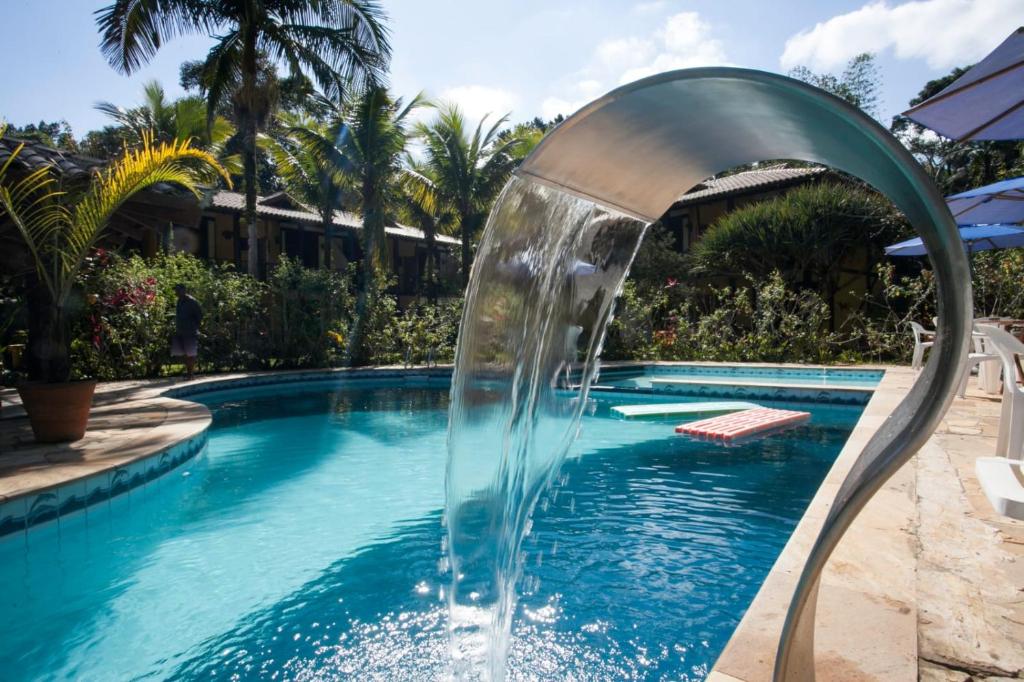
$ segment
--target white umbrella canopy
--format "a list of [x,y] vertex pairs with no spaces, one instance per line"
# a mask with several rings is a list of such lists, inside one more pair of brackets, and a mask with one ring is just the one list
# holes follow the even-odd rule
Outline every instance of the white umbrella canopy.
[[998,47],[983,60],[938,94],[906,111],[903,115],[949,138],[962,141],[1007,140],[1024,139],[1024,26],[1016,30]]

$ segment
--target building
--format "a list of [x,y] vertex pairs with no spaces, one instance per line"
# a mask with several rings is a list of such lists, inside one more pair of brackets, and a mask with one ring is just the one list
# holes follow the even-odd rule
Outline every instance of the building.
[[[110,246],[151,256],[162,250],[184,251],[213,262],[232,263],[240,270],[247,269],[250,235],[243,219],[245,200],[243,193],[214,189],[201,198],[165,184],[138,193],[119,210],[109,225],[106,240]],[[284,256],[297,258],[308,267],[319,267],[326,261],[327,246],[321,216],[283,191],[257,198],[257,229],[259,252],[259,276],[263,276]],[[391,273],[397,280],[396,292],[402,305],[412,300],[425,268],[428,248],[423,230],[394,223],[386,227],[388,262]],[[30,172],[47,165],[56,169],[64,183],[85,183],[105,162],[47,147],[39,142],[7,138],[0,139],[0,165],[4,164],[19,144],[25,144],[16,161],[20,170]],[[340,269],[362,258],[361,216],[345,211],[335,211],[330,238],[331,268]],[[13,226],[0,218],[0,268],[13,274],[30,267]],[[453,256],[460,240],[444,235],[434,237],[440,257],[442,277],[456,278],[458,268]]]
[[707,180],[692,188],[678,199],[661,218],[661,223],[676,237],[676,249],[685,253],[716,219],[736,208],[774,198],[797,186],[819,181],[828,176],[829,171],[823,167],[792,168],[780,166],[750,170]]

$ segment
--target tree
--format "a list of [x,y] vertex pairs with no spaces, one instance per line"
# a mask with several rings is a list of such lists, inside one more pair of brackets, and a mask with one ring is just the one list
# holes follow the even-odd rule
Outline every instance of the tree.
[[850,183],[822,182],[793,189],[783,196],[741,207],[720,217],[694,245],[689,256],[695,272],[712,277],[723,276],[762,281],[777,271],[792,287],[816,289],[825,301],[834,306],[841,271],[849,264],[847,258],[854,250],[867,249],[869,263],[879,259],[881,246],[895,239],[906,230],[905,221],[889,202],[872,190]]
[[502,130],[498,135],[498,139],[502,142],[510,140],[518,140],[517,144],[508,152],[517,167],[531,152],[532,152],[545,136],[548,130],[553,129],[553,125],[544,124],[538,117],[531,121],[517,124],[510,129]]
[[122,129],[121,138],[124,144],[134,147],[140,146],[151,137],[154,142],[190,141],[194,146],[212,152],[230,172],[237,172],[240,168],[237,157],[228,156],[225,150],[228,142],[236,132],[230,122],[222,116],[216,114],[208,126],[207,104],[201,97],[187,96],[174,101],[168,100],[161,85],[155,80],[146,83],[143,88],[143,104],[127,109],[108,102],[98,102],[95,108],[108,116]]
[[805,66],[799,66],[790,71],[789,75],[833,94],[849,102],[874,118],[878,118],[878,107],[880,83],[880,76],[874,54],[862,52],[851,59],[840,76],[826,73],[817,75]]
[[127,131],[124,127],[117,125],[109,125],[97,130],[89,131],[81,141],[79,148],[82,153],[93,158],[108,160],[116,158],[121,154],[128,143]]
[[346,178],[341,168],[336,166],[329,154],[323,153],[324,145],[333,146],[333,135],[328,124],[300,114],[283,112],[277,116],[281,129],[278,134],[265,136],[266,145],[286,190],[301,201],[315,208],[320,215],[324,238],[324,256],[322,261],[325,268],[330,270],[331,262],[334,212],[342,207],[342,199],[346,189]]
[[209,123],[220,105],[230,96],[236,111],[243,157],[246,208],[245,219],[250,233],[249,272],[256,275],[258,263],[256,224],[257,135],[261,124],[269,117],[273,92],[259,70],[260,55],[287,63],[293,76],[307,71],[330,96],[337,96],[352,83],[375,82],[383,75],[390,53],[383,12],[374,0],[165,0],[161,2],[139,2],[135,0],[117,0],[97,12],[102,49],[111,65],[125,74],[132,73],[154,56],[162,44],[174,36],[185,34],[216,35],[218,39],[204,60],[199,79],[206,94]]
[[404,201],[401,209],[411,224],[420,226],[423,231],[426,245],[426,261],[423,275],[425,292],[429,301],[435,304],[438,296],[440,263],[440,255],[437,245],[437,235],[441,232],[446,233],[452,228],[455,218],[452,206],[443,202],[437,191],[437,179],[431,168],[407,153],[405,163],[407,171],[402,177],[401,187]]
[[84,187],[67,187],[60,182],[53,168],[43,167],[20,176],[15,171],[22,146],[17,147],[0,169],[0,215],[5,215],[22,238],[36,265],[35,285],[30,293],[29,348],[30,377],[50,382],[66,382],[70,376],[70,348],[68,306],[77,277],[113,215],[135,193],[157,183],[174,183],[199,195],[198,184],[219,175],[227,179],[226,173],[209,153],[192,147],[188,141],[154,144],[147,138],[139,149],[125,152],[124,156],[99,173]]
[[50,122],[40,121],[36,124],[29,124],[21,127],[9,126],[8,133],[11,137],[39,142],[48,147],[77,152],[78,146],[69,124],[64,120]]
[[409,113],[425,103],[419,94],[406,104],[400,99],[393,99],[383,86],[368,86],[356,97],[352,97],[336,106],[325,125],[295,126],[289,129],[290,134],[302,149],[302,154],[316,163],[317,171],[341,185],[349,184],[353,187],[362,215],[363,250],[362,273],[356,307],[346,343],[345,364],[358,364],[364,358],[363,339],[367,315],[380,288],[379,271],[388,258],[386,247],[386,224],[396,202],[400,176],[404,173],[402,162],[410,135],[408,120]]
[[485,132],[486,115],[471,134],[464,117],[457,105],[449,103],[440,106],[436,119],[429,124],[419,123],[415,131],[425,144],[425,164],[435,181],[437,194],[441,201],[453,208],[462,244],[462,264],[463,284],[467,285],[472,261],[471,243],[482,225],[493,201],[514,168],[515,161],[511,155],[519,144],[518,138],[511,136],[504,140],[498,139],[498,129],[509,120],[507,115],[500,118]]

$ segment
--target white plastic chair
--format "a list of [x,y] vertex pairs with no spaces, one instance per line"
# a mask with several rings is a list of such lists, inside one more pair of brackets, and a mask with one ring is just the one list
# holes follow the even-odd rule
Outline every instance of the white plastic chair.
[[913,353],[912,368],[916,370],[923,366],[924,352],[934,346],[935,332],[927,330],[919,323],[911,321],[909,323],[913,332],[915,345]]
[[1024,456],[1024,389],[1016,383],[1017,371],[1015,360],[1016,355],[1024,355],[1024,344],[1007,332],[993,325],[980,324],[976,327],[987,336],[991,345],[1001,358],[1003,367],[1003,392],[998,435],[995,456],[1021,460]]
[[976,329],[974,335],[975,352],[990,356],[993,360],[980,362],[978,368],[978,388],[989,395],[998,395],[1001,391],[1001,380],[1002,360],[993,347],[989,338]]
[[995,383],[998,384],[998,371],[1001,366],[1001,357],[993,351],[989,351],[988,347],[991,343],[983,333],[974,332],[972,336],[975,352],[969,353],[967,361],[957,394],[960,399],[965,397],[969,378],[974,368],[978,367],[978,384],[980,389],[989,392],[992,372],[986,370],[991,366],[995,366],[996,371]]
[[980,457],[975,462],[975,469],[978,480],[987,498],[997,513],[1024,521],[1024,486],[1021,482],[1024,478],[1024,472],[1021,461],[999,457]]

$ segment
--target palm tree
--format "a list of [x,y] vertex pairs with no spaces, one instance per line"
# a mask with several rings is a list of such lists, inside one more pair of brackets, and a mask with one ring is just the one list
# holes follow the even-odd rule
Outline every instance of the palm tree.
[[14,176],[22,146],[18,146],[0,169],[0,214],[10,221],[23,240],[36,265],[36,285],[30,296],[29,360],[31,378],[52,382],[67,381],[70,375],[70,344],[67,309],[74,285],[90,253],[101,238],[110,219],[133,194],[155,184],[174,183],[199,196],[199,184],[212,181],[218,175],[230,184],[227,173],[208,152],[193,147],[189,141],[172,141],[156,144],[147,136],[139,149],[126,151],[123,157],[96,174],[86,187],[64,187],[51,167],[43,167],[19,177]]
[[420,94],[406,104],[400,99],[392,99],[385,87],[369,86],[356,98],[335,106],[325,127],[292,127],[288,133],[304,147],[304,153],[317,160],[321,173],[328,174],[339,172],[341,176],[337,181],[352,187],[358,199],[362,216],[363,247],[362,276],[356,308],[346,345],[346,364],[358,363],[362,358],[362,344],[367,314],[379,288],[378,271],[388,257],[386,246],[386,223],[395,203],[399,180],[405,171],[402,162],[410,135],[407,120],[410,112],[426,103]]
[[236,133],[234,126],[222,116],[216,114],[208,126],[207,103],[199,96],[186,96],[174,101],[168,100],[164,90],[158,81],[154,80],[143,84],[143,103],[129,109],[105,101],[97,103],[95,108],[105,114],[124,130],[124,137],[129,145],[135,147],[140,146],[148,136],[156,142],[189,141],[195,146],[212,152],[230,172],[241,172],[241,167],[237,156],[226,156],[226,145]]
[[322,151],[324,145],[333,146],[334,135],[328,122],[314,120],[306,115],[284,112],[278,115],[281,134],[265,136],[265,144],[287,191],[304,203],[315,208],[320,215],[324,234],[324,268],[331,269],[332,242],[335,211],[342,208],[342,198],[348,188],[347,177]]
[[346,348],[346,364],[353,364],[362,361],[365,324],[370,306],[379,289],[378,272],[388,258],[385,226],[389,212],[396,199],[397,179],[403,172],[402,160],[410,137],[407,121],[409,113],[426,103],[421,94],[404,104],[401,99],[392,99],[384,87],[371,87],[357,100],[349,113],[347,126],[339,131],[337,139],[341,141],[344,157],[338,167],[345,169],[347,160],[348,174],[356,181],[362,214],[363,246],[363,277]]
[[499,128],[509,120],[507,115],[499,118],[485,133],[483,127],[487,117],[481,120],[471,135],[464,116],[456,105],[449,103],[440,106],[437,118],[429,124],[419,123],[415,131],[425,144],[425,164],[435,181],[436,192],[441,201],[451,206],[455,214],[462,243],[462,264],[463,284],[467,285],[471,263],[471,243],[484,221],[492,203],[513,169],[514,161],[510,155],[519,143],[518,138],[511,136],[503,140],[498,138]]
[[405,160],[406,171],[401,178],[401,188],[404,200],[402,208],[408,222],[421,227],[424,233],[427,255],[423,278],[424,287],[428,300],[433,303],[437,300],[438,279],[440,268],[440,256],[436,239],[439,232],[448,233],[456,219],[452,207],[444,202],[437,191],[437,181],[431,169],[408,153]]
[[260,79],[259,56],[286,62],[294,76],[307,71],[330,96],[338,96],[350,83],[375,82],[383,75],[390,52],[384,13],[375,0],[163,0],[159,2],[117,0],[97,12],[102,50],[112,66],[128,75],[155,56],[161,45],[172,37],[185,34],[216,35],[218,40],[208,53],[201,70],[201,80],[207,96],[207,114],[211,122],[218,106],[231,97],[237,114],[244,163],[245,219],[250,234],[249,271],[255,276],[258,262],[256,231],[257,134],[261,122],[269,113],[267,89]]

